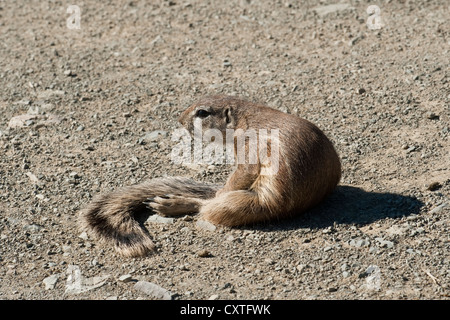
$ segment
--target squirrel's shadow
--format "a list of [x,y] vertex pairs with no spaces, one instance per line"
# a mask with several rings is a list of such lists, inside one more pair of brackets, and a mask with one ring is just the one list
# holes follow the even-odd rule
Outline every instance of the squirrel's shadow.
[[285,230],[290,230],[302,228],[322,229],[335,225],[333,224],[366,225],[385,218],[397,218],[419,213],[424,203],[414,197],[391,193],[386,193],[368,192],[356,187],[346,186],[338,186],[334,192],[322,203],[314,208],[297,217],[265,225],[256,226],[256,228],[262,231]]

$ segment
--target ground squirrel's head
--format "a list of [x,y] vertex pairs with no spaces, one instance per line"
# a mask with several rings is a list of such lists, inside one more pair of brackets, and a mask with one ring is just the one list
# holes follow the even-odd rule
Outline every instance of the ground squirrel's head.
[[192,134],[194,134],[194,125],[201,123],[202,133],[210,129],[216,129],[220,131],[225,138],[226,129],[234,129],[236,124],[235,117],[236,98],[225,96],[209,96],[203,98],[196,102],[188,108],[180,115],[179,122]]

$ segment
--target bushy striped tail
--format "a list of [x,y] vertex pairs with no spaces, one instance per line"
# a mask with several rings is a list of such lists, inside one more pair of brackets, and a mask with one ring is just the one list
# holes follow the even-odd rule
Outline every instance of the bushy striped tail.
[[90,204],[80,212],[80,224],[83,230],[87,231],[105,243],[114,247],[122,256],[133,257],[144,256],[155,251],[155,246],[148,231],[143,224],[145,218],[153,212],[148,208],[144,202],[149,198],[170,194],[195,198],[206,199],[214,197],[219,186],[197,182],[192,179],[177,177],[162,178],[154,179],[144,183],[122,188],[110,193],[96,196]]

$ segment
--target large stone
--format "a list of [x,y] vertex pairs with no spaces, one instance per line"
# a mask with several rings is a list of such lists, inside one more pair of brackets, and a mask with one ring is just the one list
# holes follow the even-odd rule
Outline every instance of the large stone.
[[316,7],[312,9],[320,16],[324,16],[330,13],[346,10],[346,9],[350,8],[350,4],[346,3],[340,3],[336,4],[332,4],[323,6]]
[[143,293],[155,299],[162,300],[172,300],[173,298],[173,294],[169,291],[153,283],[145,281],[139,281],[134,285],[134,289]]

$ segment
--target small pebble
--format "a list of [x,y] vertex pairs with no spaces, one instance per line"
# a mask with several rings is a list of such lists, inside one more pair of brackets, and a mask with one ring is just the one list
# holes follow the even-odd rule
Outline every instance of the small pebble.
[[352,239],[351,241],[350,239],[349,245],[355,247],[360,248],[358,247],[362,247],[369,246],[370,245],[370,241],[365,239]]
[[129,274],[124,275],[120,276],[118,280],[121,282],[126,283],[132,281],[132,276]]
[[235,240],[234,236],[232,235],[228,235],[226,238],[226,240],[231,242]]
[[306,264],[300,264],[296,266],[296,268],[300,273],[304,271],[303,270],[306,268]]
[[406,150],[407,153],[410,153],[416,150],[416,147],[414,146],[412,146],[407,149]]
[[437,115],[433,112],[430,111],[426,113],[426,117],[431,120],[435,120],[439,119],[439,115]]
[[81,232],[83,233],[80,233],[78,237],[84,240],[88,240],[88,236],[86,232]]
[[196,254],[200,257],[210,257],[211,255],[211,253],[207,250],[204,250],[200,251]]
[[427,186],[427,190],[432,191],[434,191],[439,189],[443,186],[438,182],[433,182],[431,183]]
[[447,203],[443,203],[439,205],[433,209],[429,212],[431,214],[440,213],[444,208],[449,207],[449,204]]
[[60,275],[57,274],[49,276],[44,279],[43,278],[43,282],[45,286],[45,290],[49,290],[54,289],[57,282],[59,278],[59,276]]
[[201,229],[209,231],[214,231],[216,230],[216,226],[209,222],[204,220],[199,220],[196,222],[196,226]]
[[163,217],[155,214],[155,215],[150,216],[146,221],[153,222],[164,224],[173,224],[174,222],[174,218]]
[[72,77],[76,76],[75,72],[74,74],[72,70],[68,69],[64,71],[64,75]]
[[386,240],[382,239],[384,238],[378,237],[374,239],[377,241],[378,241],[381,247],[392,248],[394,245],[394,243],[390,241]]

